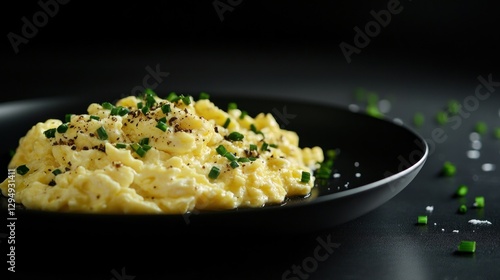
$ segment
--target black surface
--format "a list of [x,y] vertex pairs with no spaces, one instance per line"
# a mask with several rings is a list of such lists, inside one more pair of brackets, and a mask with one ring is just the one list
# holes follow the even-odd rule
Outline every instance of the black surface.
[[[371,21],[370,11],[382,9],[389,1],[335,1],[328,4],[313,0],[310,5],[277,4],[244,1],[221,22],[209,2],[168,2],[162,7],[150,4],[125,5],[112,8],[92,3],[71,2],[15,55],[9,44],[2,52],[2,64],[6,73],[3,81],[4,101],[46,96],[75,95],[99,91],[128,94],[137,86],[142,85],[148,66],[169,73],[156,90],[194,92],[203,91],[278,97],[306,97],[314,101],[344,106],[355,104],[362,109],[367,104],[354,98],[353,90],[360,86],[391,102],[392,106],[386,116],[403,120],[410,127],[414,113],[421,112],[427,117],[424,126],[416,130],[425,138],[432,140],[432,130],[442,127],[448,139],[439,144],[434,141],[428,161],[417,177],[401,192],[385,204],[364,216],[333,228],[309,234],[262,238],[242,236],[193,238],[188,242],[168,239],[160,243],[143,235],[110,243],[91,236],[83,240],[73,240],[66,236],[40,236],[38,247],[21,249],[47,262],[77,252],[92,254],[91,258],[64,266],[54,263],[44,269],[32,267],[32,278],[77,278],[81,275],[93,275],[93,279],[110,279],[128,275],[141,279],[287,279],[283,274],[297,266],[312,265],[317,245],[330,241],[332,246],[327,258],[308,270],[296,270],[288,279],[403,279],[497,279],[500,274],[500,210],[499,173],[500,143],[492,134],[493,128],[500,126],[498,85],[491,89],[491,96],[457,120],[441,126],[434,119],[437,112],[443,110],[451,98],[463,104],[475,94],[479,75],[500,82],[499,61],[498,5],[491,1],[470,2],[422,1],[401,2],[406,8],[348,64],[338,47],[342,41],[351,42],[355,34],[353,28]],[[6,14],[5,34],[22,30],[21,16],[31,16],[38,8],[37,4],[28,5],[20,2]],[[468,159],[466,152],[472,149],[469,137],[477,121],[487,122],[490,131],[482,137],[479,159]],[[483,209],[470,208],[464,216],[455,212],[461,203],[471,206],[476,195],[485,195],[487,206]],[[459,240],[477,240],[477,252],[472,255],[455,254]],[[457,164],[457,174],[450,178],[438,177],[439,170],[446,159]],[[459,184],[468,184],[471,190],[463,202],[452,195]],[[428,226],[416,226],[416,216],[429,214]],[[493,225],[475,226],[467,222],[471,219],[489,220]],[[485,163],[497,164],[494,172],[484,172],[480,167]],[[63,246],[54,246],[53,239],[66,239]],[[1,239],[2,257],[6,248],[6,239]],[[432,213],[426,212],[426,206],[435,206]],[[27,265],[19,254],[19,266]],[[29,241],[18,239],[20,248]]]

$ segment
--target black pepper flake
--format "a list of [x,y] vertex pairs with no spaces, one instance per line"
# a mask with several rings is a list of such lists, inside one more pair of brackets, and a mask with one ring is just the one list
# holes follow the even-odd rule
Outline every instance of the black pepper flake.
[[217,125],[215,128],[214,126],[214,131],[217,133],[219,133]]
[[53,180],[51,180],[48,184],[49,186],[53,186],[52,187],[56,185],[56,182]]
[[85,150],[89,150],[90,149],[86,146],[85,146],[81,149]]
[[71,146],[71,150],[73,150],[73,151],[77,149],[77,147],[75,146]]
[[170,118],[168,122],[170,126],[173,126],[172,123],[177,120],[177,117],[174,117]]
[[65,171],[70,171],[70,168],[69,167],[65,167]]
[[93,133],[89,133],[90,136],[93,137],[96,135]]
[[68,161],[68,164],[71,168],[72,164],[71,161]]

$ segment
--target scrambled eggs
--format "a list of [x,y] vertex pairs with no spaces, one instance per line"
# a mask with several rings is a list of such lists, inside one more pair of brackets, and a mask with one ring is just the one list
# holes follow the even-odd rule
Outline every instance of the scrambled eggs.
[[[17,169],[15,200],[29,209],[71,212],[122,213],[184,213],[196,210],[212,210],[233,209],[239,207],[260,207],[265,205],[283,203],[286,197],[309,195],[314,185],[314,170],[316,165],[324,160],[324,155],[321,147],[299,148],[299,136],[295,132],[282,129],[271,114],[261,113],[253,117],[234,106],[224,110],[218,107],[205,95],[196,100],[191,96],[171,94],[165,98],[160,98],[151,90],[142,95],[125,97],[112,104],[107,102],[89,104],[86,114],[68,115],[65,121],[51,119],[35,124],[21,140],[8,168]],[[3,195],[8,196],[8,179],[0,184]]]

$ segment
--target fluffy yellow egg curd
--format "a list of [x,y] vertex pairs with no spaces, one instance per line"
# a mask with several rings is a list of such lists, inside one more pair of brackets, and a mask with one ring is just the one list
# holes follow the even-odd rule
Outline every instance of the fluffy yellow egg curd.
[[[198,210],[223,210],[283,203],[287,197],[309,195],[314,185],[314,169],[325,159],[321,147],[299,147],[299,138],[296,132],[282,129],[270,113],[260,113],[254,117],[232,105],[225,110],[218,107],[205,94],[196,100],[192,97],[171,93],[168,97],[162,98],[150,91],[140,96],[130,96],[122,98],[113,104],[107,102],[90,104],[85,114],[67,115],[65,122],[53,118],[36,124],[21,139],[9,166],[15,179],[15,193],[10,193],[11,197],[28,209],[65,212],[104,213],[157,213],[180,214]],[[13,177],[4,180],[0,185],[3,196],[9,196],[9,183]]]

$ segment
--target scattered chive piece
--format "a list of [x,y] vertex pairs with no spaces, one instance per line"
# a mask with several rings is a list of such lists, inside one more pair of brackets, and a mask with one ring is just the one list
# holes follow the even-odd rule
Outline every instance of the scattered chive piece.
[[236,132],[232,132],[228,135],[228,139],[229,139],[233,141],[242,141],[244,139],[244,135],[240,133],[235,131]]
[[475,201],[474,206],[477,208],[484,208],[485,204],[485,200],[483,196],[477,196],[476,198],[475,196]]
[[215,179],[219,176],[220,172],[220,169],[218,167],[214,166],[213,166],[210,171],[208,175],[211,179]]
[[155,105],[156,101],[156,100],[153,96],[149,95],[146,95],[146,105],[144,106],[149,107],[151,107]]
[[238,165],[237,161],[234,160],[230,162],[230,165],[233,169],[239,167],[239,163]]
[[374,92],[369,92],[367,95],[367,101],[368,105],[373,106],[377,107],[376,106],[376,105],[379,99],[378,95]]
[[113,116],[118,115],[119,113],[119,108],[117,107],[113,107],[110,111],[110,115]]
[[441,111],[436,114],[436,122],[437,120],[438,124],[443,125],[447,123],[448,121],[448,116],[447,112]]
[[456,195],[460,197],[464,197],[467,193],[468,191],[468,187],[465,185],[461,185],[457,188],[456,193]]
[[427,224],[428,222],[428,217],[426,216],[418,216],[417,221],[418,224]]
[[414,117],[413,118],[413,122],[416,127],[422,127],[425,121],[425,118],[423,114],[421,113],[415,113]]
[[452,162],[446,161],[443,166],[442,169],[442,174],[449,177],[455,175],[456,171],[456,167],[451,163]]
[[366,92],[364,88],[360,87],[359,87],[354,90],[355,97],[358,102],[364,102],[366,99]]
[[274,148],[278,148],[278,145],[276,144],[269,144],[270,147]]
[[16,169],[17,173],[21,175],[24,175],[29,172],[30,169],[25,165],[20,165],[22,166],[18,166]]
[[496,139],[500,139],[500,127],[496,127],[498,128],[495,128],[494,133],[494,135]]
[[68,125],[65,123],[60,125],[57,128],[57,132],[60,133],[65,133],[68,129]]
[[241,111],[241,113],[239,117],[239,119],[244,119],[244,117],[248,115],[247,111]]
[[217,151],[219,155],[224,156],[227,152],[227,151],[223,145],[219,145],[216,149],[216,151]]
[[14,156],[16,151],[14,149],[10,149],[9,154],[11,158]]
[[45,131],[44,130],[44,135],[48,138],[53,138],[55,137],[56,129],[57,128],[53,128],[49,129]]
[[149,138],[147,137],[143,138],[139,141],[140,146],[141,145],[148,145],[149,143]]
[[382,114],[376,104],[371,104],[366,107],[366,113],[371,116],[374,117],[378,118],[382,118],[383,116],[383,114]]
[[466,205],[465,204],[461,204],[463,205],[460,205],[459,210],[458,208],[459,213],[464,214],[468,211],[466,210],[468,210]]
[[108,109],[109,110],[113,108],[115,106],[109,102],[103,102],[101,106],[105,109]]
[[236,157],[231,153],[227,152],[224,156],[225,157],[231,161],[236,161]]
[[71,120],[71,116],[72,118],[73,114],[66,114],[65,117],[65,122],[70,122]]
[[472,253],[474,253],[476,249],[476,242],[474,241],[462,241],[459,243],[458,250],[459,252]]
[[154,91],[154,90],[150,88],[146,88],[144,94],[146,96],[157,96],[157,95]]
[[249,158],[241,157],[242,158],[238,158],[237,161],[240,162],[250,162],[250,159]]
[[475,127],[475,131],[480,134],[483,135],[487,133],[488,128],[486,123],[479,121],[481,122],[477,122]]
[[249,157],[247,158],[251,161],[254,161],[258,158],[254,157]]
[[164,114],[168,114],[171,110],[170,104],[165,104],[163,105],[162,105],[161,109]]
[[157,125],[156,126],[156,127],[165,132],[166,131],[168,127],[166,123],[162,121],[158,121]]
[[265,142],[263,142],[263,143],[260,150],[263,151],[267,151],[268,147],[268,144]]
[[133,143],[132,145],[131,143],[131,147],[139,156],[143,157],[146,153],[147,152],[143,149],[141,145],[137,143]]
[[143,114],[147,114],[149,111],[149,107],[146,106],[141,109],[141,110]]
[[108,135],[105,129],[101,125],[101,127],[97,129],[98,138],[101,140],[106,140],[108,139]]
[[140,146],[142,147],[141,148],[145,151],[147,151],[151,149],[152,147],[152,146],[145,144]]
[[137,108],[140,109],[144,108],[143,107],[143,102],[138,102],[137,104]]
[[170,101],[171,102],[177,102],[180,98],[175,92],[171,92],[166,98],[166,100]]
[[56,176],[62,173],[63,172],[59,169],[56,169],[51,172]]
[[237,109],[237,104],[234,102],[230,102],[228,105],[228,110],[227,108],[228,112],[230,110]]
[[100,117],[98,116],[92,115],[91,114],[90,119],[96,120],[100,120]]
[[304,183],[308,183],[310,180],[310,173],[305,171],[302,171],[301,178],[301,182]]
[[120,107],[118,113],[118,115],[123,116],[127,115],[130,112],[129,109],[128,109],[124,107]]
[[209,94],[205,92],[201,92],[199,95],[199,100],[205,99],[209,99],[210,97],[210,95]]
[[229,125],[231,121],[230,118],[227,118],[224,124],[223,125],[224,128],[227,128]]
[[127,147],[127,145],[122,143],[118,143],[114,146],[119,149],[123,149]]
[[183,96],[181,97],[183,102],[185,105],[189,105],[191,102],[191,98],[188,94],[187,96]]
[[455,100],[450,100],[448,104],[448,112],[453,115],[455,115],[459,112],[460,106],[459,102]]
[[250,144],[249,147],[250,151],[254,151],[255,150],[256,152],[257,148],[257,145],[253,144]]
[[167,121],[166,117],[163,117],[161,118],[157,121],[167,123]]

